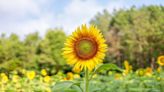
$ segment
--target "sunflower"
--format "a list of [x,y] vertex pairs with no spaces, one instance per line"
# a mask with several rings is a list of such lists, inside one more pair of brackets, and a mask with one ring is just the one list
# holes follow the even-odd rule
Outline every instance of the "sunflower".
[[32,80],[32,78],[33,80],[36,75],[35,71],[28,71],[27,74],[28,79]]
[[72,72],[68,72],[67,75],[66,79],[65,77],[64,80],[73,80],[74,77]]
[[164,55],[160,56],[159,56],[157,61],[160,66],[164,66]]
[[49,83],[51,79],[51,77],[47,75],[47,76],[44,77],[44,82]]
[[1,82],[2,80],[2,83],[7,83],[9,80],[8,76],[4,73],[1,73],[0,76],[1,81],[0,79]]
[[41,72],[42,75],[45,76],[47,75],[47,73],[46,69],[42,69]]
[[145,70],[145,75],[150,76],[152,75],[153,71],[151,67],[147,67]]
[[131,72],[132,72],[132,67],[126,59],[124,62],[125,69],[124,72],[125,76],[126,75]]
[[63,53],[64,57],[67,59],[67,63],[70,65],[74,65],[74,70],[80,69],[80,71],[84,69],[82,68],[86,68],[91,71],[96,65],[102,62],[104,57],[105,57],[105,53],[107,49],[107,45],[105,43],[105,39],[103,37],[102,33],[100,33],[100,30],[96,28],[96,27],[92,25],[89,27],[85,26],[87,25],[82,25],[82,26],[77,28],[68,38],[65,43],[65,48],[62,49],[64,50]]

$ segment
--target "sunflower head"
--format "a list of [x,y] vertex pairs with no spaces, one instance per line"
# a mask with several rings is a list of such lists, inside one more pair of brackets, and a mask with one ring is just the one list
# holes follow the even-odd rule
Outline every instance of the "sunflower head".
[[151,67],[147,67],[145,70],[145,75],[150,76],[152,75],[153,71]]
[[27,74],[27,78],[31,80],[34,79],[34,78],[36,75],[35,71],[28,71]]
[[68,38],[65,43],[65,47],[63,49],[63,54],[64,56],[67,60],[68,64],[73,65],[74,65],[74,70],[80,69],[80,71],[84,68],[86,68],[90,70],[92,70],[97,64],[101,63],[105,55],[105,53],[107,49],[107,45],[105,44],[105,40],[100,32],[96,27],[92,25],[89,27],[85,26],[87,25],[82,25],[82,26],[77,28]]
[[0,76],[0,81],[3,83],[7,83],[9,81],[8,77],[5,73],[1,73]]
[[45,76],[47,75],[47,73],[46,69],[42,69],[41,72],[42,75]]
[[164,66],[164,55],[160,56],[159,55],[157,62],[160,66]]
[[47,75],[47,76],[44,77],[44,82],[49,83],[51,79],[51,77]]
[[124,63],[125,68],[124,73],[126,75],[132,71],[132,64],[131,66],[127,60],[125,60]]

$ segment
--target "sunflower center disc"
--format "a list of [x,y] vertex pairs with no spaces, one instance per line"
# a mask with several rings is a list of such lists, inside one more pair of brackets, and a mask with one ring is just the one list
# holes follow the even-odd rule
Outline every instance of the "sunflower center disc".
[[79,40],[75,43],[75,51],[77,56],[81,59],[89,59],[93,57],[94,57],[97,52],[97,44],[93,39],[89,38],[83,38]]
[[163,64],[164,62],[164,58],[161,58],[160,60]]

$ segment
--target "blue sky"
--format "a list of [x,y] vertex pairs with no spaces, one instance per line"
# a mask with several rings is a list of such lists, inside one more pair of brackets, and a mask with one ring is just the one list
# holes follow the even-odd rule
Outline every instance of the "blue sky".
[[8,35],[12,33],[17,33],[20,37],[24,37],[26,35],[37,31],[42,36],[44,35],[47,29],[52,28],[58,27],[62,27],[67,34],[69,34],[78,26],[85,23],[87,24],[94,16],[97,12],[101,12],[105,9],[107,9],[111,14],[114,8],[118,10],[122,8],[126,8],[126,9],[134,5],[137,7],[141,7],[143,5],[164,5],[164,0],[0,0],[0,34],[4,33]]

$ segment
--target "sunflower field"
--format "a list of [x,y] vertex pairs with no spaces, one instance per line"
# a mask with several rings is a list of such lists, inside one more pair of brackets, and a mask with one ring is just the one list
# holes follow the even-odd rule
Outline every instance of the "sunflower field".
[[17,34],[12,34],[8,36],[1,34],[0,39],[0,92],[164,92],[164,6],[152,5],[150,6],[143,6],[139,8],[133,7],[129,9],[123,9],[116,11],[111,14],[106,10],[98,13],[91,19],[89,24],[83,24],[74,29],[74,30],[70,35],[66,35],[62,28],[48,29],[44,37],[40,37],[38,32],[32,33],[27,35],[22,41]]
[[[126,61],[125,60],[124,65],[125,69],[121,69],[114,65],[110,64],[102,65],[98,67],[97,74],[92,74],[92,79],[89,83],[89,92],[163,92],[164,90],[163,85],[164,87],[164,71],[162,70],[162,66],[157,68],[156,70],[151,69],[153,68],[148,67],[144,69],[144,68],[133,71],[131,65]],[[54,75],[50,75],[48,71],[49,70],[43,69],[41,71],[29,70],[22,69],[21,71],[14,71],[7,73],[1,73],[0,76],[1,78],[0,83],[1,87],[0,85],[1,92],[83,92],[84,84],[83,79],[84,81],[84,72],[79,73],[78,71],[70,72],[65,73],[61,71]],[[117,70],[121,72],[113,71]]]

